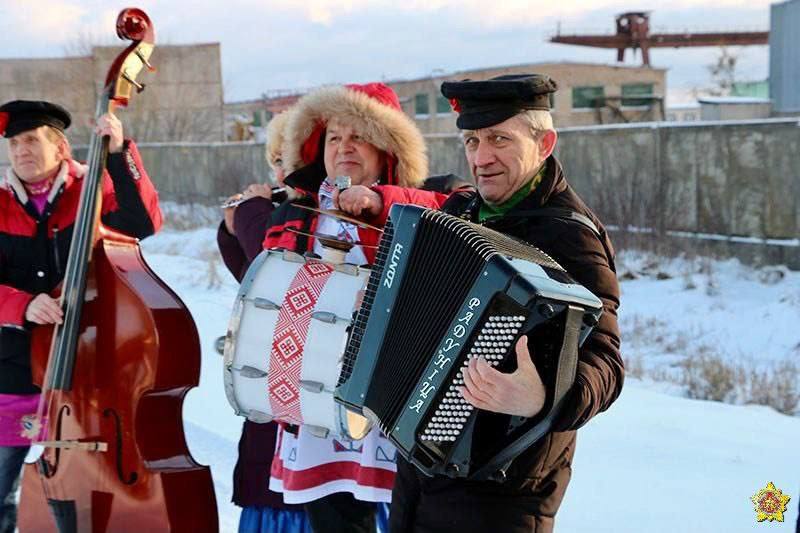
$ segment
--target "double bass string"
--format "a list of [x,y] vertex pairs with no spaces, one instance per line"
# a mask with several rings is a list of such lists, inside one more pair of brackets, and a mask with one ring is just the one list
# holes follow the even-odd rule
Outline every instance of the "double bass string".
[[[90,171],[101,165],[104,152],[104,138],[93,133],[91,139],[88,159],[89,167],[82,190],[73,233],[60,301],[61,306],[64,311],[64,319],[61,325],[55,324],[48,362],[45,369],[42,390],[35,417],[27,435],[37,442],[41,442],[41,434],[49,435],[50,421],[43,414],[50,413],[54,399],[54,391],[61,391],[73,366],[70,362],[63,359],[75,359],[74,349],[67,352],[61,348],[68,339],[77,334],[80,318],[80,301],[83,297],[83,288],[79,282],[83,278],[81,270],[85,270],[95,232],[91,231],[95,220],[94,214],[88,217],[88,211],[98,206],[97,196],[101,180],[91,178],[98,173]],[[109,101],[105,96],[98,103],[96,113],[100,114]]]
[[[59,431],[53,424],[58,424],[61,420],[52,420],[53,414],[60,419],[63,413],[53,413],[53,403],[63,404],[63,389],[71,382],[69,374],[74,367],[75,348],[70,349],[71,339],[77,337],[85,286],[82,282],[84,275],[89,261],[96,229],[97,211],[100,207],[99,194],[102,176],[103,161],[106,151],[103,137],[92,134],[87,161],[89,169],[85,175],[78,207],[62,290],[59,300],[64,313],[63,324],[55,324],[50,349],[50,353],[44,374],[42,390],[35,417],[26,430],[33,443],[66,440],[60,431],[54,434],[52,430]],[[40,460],[45,468],[58,468],[60,457],[66,450],[46,446]],[[48,499],[63,499],[59,493],[59,483],[42,483],[42,490]],[[110,487],[106,474],[100,471],[96,484],[105,488]],[[109,102],[108,97],[102,97],[98,102],[96,114],[100,115]],[[53,454],[57,458],[54,465],[51,461]]]

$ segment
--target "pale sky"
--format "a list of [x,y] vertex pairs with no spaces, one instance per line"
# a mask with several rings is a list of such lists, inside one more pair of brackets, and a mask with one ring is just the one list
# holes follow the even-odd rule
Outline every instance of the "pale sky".
[[[626,11],[651,11],[651,31],[717,31],[768,30],[770,0],[673,0],[667,8],[662,2],[607,0],[559,0],[551,3],[522,0],[304,0],[192,0],[0,0],[1,57],[54,57],[68,55],[87,39],[107,45],[117,42],[113,23],[120,8],[136,5],[146,11],[154,22],[157,44],[221,43],[225,101],[258,98],[265,90],[313,87],[323,84],[414,78],[480,67],[558,61],[614,63],[616,51],[547,43],[560,23],[563,33],[613,33],[614,15]],[[652,49],[651,65],[668,69],[667,78],[669,103],[678,103],[691,88],[711,85],[707,69],[720,53],[718,48]],[[744,81],[764,80],[768,75],[768,46],[732,47],[731,51],[738,56],[737,78]],[[640,64],[640,59],[627,52],[626,64]]]

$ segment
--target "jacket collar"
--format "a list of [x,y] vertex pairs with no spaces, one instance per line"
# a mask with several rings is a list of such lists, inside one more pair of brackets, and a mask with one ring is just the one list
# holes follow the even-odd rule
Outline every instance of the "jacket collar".
[[[59,171],[53,183],[47,198],[48,203],[52,203],[64,185],[70,186],[74,180],[82,178],[86,174],[87,167],[74,160],[70,159],[62,161]],[[21,180],[16,174],[10,166],[7,170],[5,178],[6,183],[14,193],[20,204],[24,206],[28,203],[29,198],[26,190]]]

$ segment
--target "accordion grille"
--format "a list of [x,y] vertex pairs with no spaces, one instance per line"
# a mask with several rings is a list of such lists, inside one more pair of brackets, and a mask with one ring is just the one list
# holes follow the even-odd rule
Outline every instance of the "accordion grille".
[[394,225],[391,219],[388,219],[384,227],[383,235],[379,245],[361,304],[353,323],[348,341],[343,357],[342,367],[337,384],[339,386],[346,382],[351,376],[357,355],[360,349],[369,314],[373,306],[380,281],[382,277],[390,247],[394,237]]
[[409,396],[444,335],[449,321],[441,318],[455,316],[471,288],[487,262],[495,253],[493,247],[469,225],[457,218],[434,211],[426,211],[420,219],[408,261],[414,268],[407,268],[400,285],[397,298],[389,316],[389,323],[379,353],[379,357],[365,403],[386,426],[384,432],[397,420]]
[[470,226],[474,231],[489,241],[499,254],[529,261],[537,264],[541,266],[564,272],[564,269],[552,258],[546,253],[531,245],[480,225],[468,222],[463,222]]

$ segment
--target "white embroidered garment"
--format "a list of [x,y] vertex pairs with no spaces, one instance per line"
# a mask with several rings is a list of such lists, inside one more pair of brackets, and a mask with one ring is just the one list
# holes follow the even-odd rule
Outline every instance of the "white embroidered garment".
[[[330,216],[320,215],[315,232],[334,236],[341,240],[345,240],[349,242],[359,242],[358,228],[354,224],[343,221]],[[321,186],[319,192],[319,200],[320,208],[328,210],[334,209],[333,198],[334,185],[326,177]],[[345,262],[357,265],[361,265],[367,263],[366,258],[360,246],[354,246],[347,254],[345,258]],[[313,249],[314,253],[322,256],[322,246],[316,238]]]
[[276,450],[271,469],[270,490],[283,493],[285,503],[296,504],[307,503],[337,492],[350,492],[357,500],[390,503],[396,470],[396,448],[375,428],[364,439],[357,441],[340,440],[333,437],[320,438],[313,435],[301,426],[297,436],[281,428],[278,432]]
[[[298,504],[307,503],[337,492],[349,492],[359,500],[375,502],[390,502],[396,469],[396,448],[375,428],[361,441],[349,441],[332,437],[322,438],[315,436],[301,426],[296,436],[279,427],[276,450],[271,469],[270,490],[283,493],[285,503]],[[327,216],[320,216],[316,232],[337,236],[341,240],[358,241],[358,229],[355,225]],[[320,208],[333,209],[333,184],[326,179],[321,186],[319,193]],[[367,262],[360,246],[354,246],[348,253],[345,259],[348,263],[360,265]],[[315,239],[314,252],[321,255],[321,246]]]

